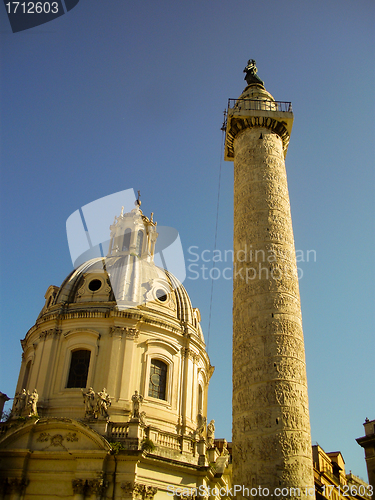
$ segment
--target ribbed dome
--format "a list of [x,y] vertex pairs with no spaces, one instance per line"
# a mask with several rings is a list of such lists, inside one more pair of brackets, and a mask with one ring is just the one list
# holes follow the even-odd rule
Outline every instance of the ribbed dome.
[[97,258],[92,259],[81,265],[68,275],[57,292],[55,300],[48,306],[57,305],[79,304],[85,307],[105,305],[122,310],[133,308],[152,310],[162,315],[172,316],[180,321],[189,323],[197,327],[200,320],[199,310],[193,308],[187,291],[177,278],[169,272],[160,268],[155,264],[131,255],[117,257]]
[[[136,318],[155,323],[167,322],[171,328],[179,331],[189,324],[200,341],[205,342],[200,325],[200,313],[197,308],[193,308],[189,296],[179,280],[170,272],[156,265],[154,258],[157,254],[158,261],[167,267],[172,264],[177,273],[184,269],[183,255],[177,232],[161,230],[157,232],[157,224],[153,219],[153,213],[150,218],[144,216],[138,204],[130,213],[121,213],[110,227],[110,242],[107,256],[92,258],[81,264],[69,274],[60,287],[50,286],[45,296],[46,301],[38,319],[44,321],[62,314],[72,314],[76,317],[109,316],[124,316]],[[156,241],[162,232],[162,246],[155,251]],[[167,262],[165,260],[164,252],[166,250]]]

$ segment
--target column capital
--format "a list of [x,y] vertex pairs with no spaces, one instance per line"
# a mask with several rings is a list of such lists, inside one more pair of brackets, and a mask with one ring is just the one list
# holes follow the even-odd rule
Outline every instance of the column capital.
[[115,336],[125,337],[129,339],[134,339],[138,338],[139,334],[139,329],[131,327],[125,327],[115,326],[110,328],[109,332],[111,336],[117,335]]
[[131,482],[123,482],[121,485],[121,489],[123,490],[123,494],[130,497],[134,500],[153,500],[154,497],[159,488],[139,483]]

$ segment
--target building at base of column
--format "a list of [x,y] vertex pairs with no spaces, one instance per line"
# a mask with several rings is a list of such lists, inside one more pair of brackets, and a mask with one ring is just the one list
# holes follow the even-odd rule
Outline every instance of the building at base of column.
[[375,420],[369,420],[367,417],[364,423],[365,436],[356,439],[357,443],[364,449],[365,453],[365,457],[368,475],[370,485],[375,489]]
[[350,471],[348,475],[345,470],[345,462],[341,452],[326,452],[317,444],[312,447],[315,490],[316,500],[347,500],[351,499],[364,500],[370,500],[372,495],[372,487]]

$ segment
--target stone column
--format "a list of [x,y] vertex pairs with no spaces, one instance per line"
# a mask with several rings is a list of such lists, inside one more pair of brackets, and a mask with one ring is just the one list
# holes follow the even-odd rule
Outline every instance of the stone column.
[[[254,99],[266,99],[273,103],[273,98],[259,85],[249,85],[240,99],[250,99],[240,112],[228,110],[227,151],[231,148],[234,161],[234,272],[233,295],[233,484],[249,488],[268,488],[272,495],[276,488],[299,488],[302,498],[312,498],[305,489],[314,486],[304,348],[297,269],[284,158],[289,138],[280,112],[274,104],[257,111],[250,101]],[[295,498],[294,493],[283,494],[282,498]],[[259,498],[253,489],[250,497]]]

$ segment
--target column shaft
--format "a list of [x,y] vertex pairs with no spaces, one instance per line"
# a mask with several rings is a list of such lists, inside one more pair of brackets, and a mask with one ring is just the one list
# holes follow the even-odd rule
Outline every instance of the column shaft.
[[[234,140],[234,255],[233,342],[233,483],[249,488],[266,487],[273,493],[274,488],[300,488],[302,497],[306,496],[304,488],[314,486],[313,476],[304,347],[297,270],[282,139],[268,128],[246,128]],[[282,498],[296,498],[291,494]]]

